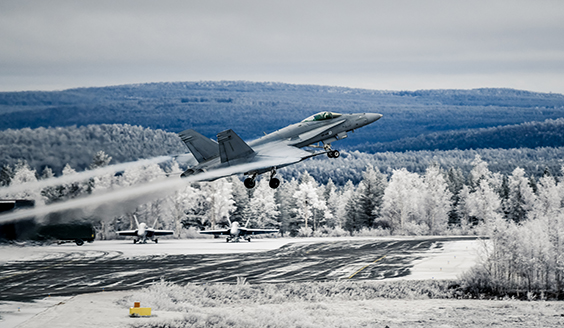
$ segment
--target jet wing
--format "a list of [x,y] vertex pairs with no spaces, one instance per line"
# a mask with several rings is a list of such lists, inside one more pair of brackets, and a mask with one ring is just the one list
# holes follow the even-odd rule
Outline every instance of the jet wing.
[[242,160],[239,162],[235,161],[227,167],[212,169],[208,171],[188,176],[186,181],[213,181],[225,177],[238,174],[263,173],[293,164],[314,156],[325,154],[325,152],[315,153],[309,152],[293,146],[288,145],[288,141],[279,141],[262,145],[255,149],[255,155],[250,161]]
[[230,229],[225,229],[221,230],[207,230],[201,231],[198,233],[202,234],[219,235],[230,235]]
[[255,229],[243,228],[239,228],[240,232],[240,235],[254,235],[261,234],[278,233],[279,231],[280,230],[270,229]]
[[158,236],[169,235],[173,235],[174,233],[174,231],[170,230],[161,230],[147,229],[147,234],[150,236]]
[[128,230],[124,231],[118,231],[117,234],[123,236],[137,236],[138,230]]

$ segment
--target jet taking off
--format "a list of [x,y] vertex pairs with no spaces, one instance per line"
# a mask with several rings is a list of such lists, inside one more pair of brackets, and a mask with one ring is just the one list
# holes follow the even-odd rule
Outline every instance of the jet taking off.
[[[328,158],[337,158],[341,155],[338,150],[332,150],[331,143],[346,138],[349,132],[374,122],[383,116],[375,113],[341,114],[330,112],[321,112],[296,123],[266,135],[247,144],[232,130],[221,131],[217,136],[217,142],[206,137],[191,129],[179,133],[180,137],[192,153],[199,164],[186,170],[180,177],[187,177],[214,171],[209,177],[201,180],[210,181],[236,174],[243,174],[249,177],[244,180],[246,188],[253,188],[256,184],[255,180],[258,175],[269,172],[271,173],[269,184],[271,188],[277,188],[281,181],[275,177],[277,169],[300,162],[308,158],[327,153]],[[324,149],[319,152],[303,150],[304,147]]]
[[135,215],[133,216],[137,226],[137,229],[133,230],[119,231],[117,233],[122,236],[132,236],[137,237],[132,241],[135,243],[139,242],[140,243],[146,243],[147,237],[156,243],[158,242],[157,236],[170,235],[174,234],[174,231],[168,230],[158,230],[154,229],[154,225],[155,226],[158,219],[154,221],[153,227],[150,228],[149,229],[145,223],[139,223]]
[[226,229],[214,230],[200,231],[199,234],[212,234],[216,236],[224,235],[228,236],[226,239],[227,242],[233,241],[237,243],[241,237],[249,242],[251,241],[250,235],[254,235],[263,234],[276,233],[280,230],[268,229],[250,229],[246,227],[249,221],[245,224],[245,228],[240,226],[239,222],[232,222],[228,219],[230,227]]

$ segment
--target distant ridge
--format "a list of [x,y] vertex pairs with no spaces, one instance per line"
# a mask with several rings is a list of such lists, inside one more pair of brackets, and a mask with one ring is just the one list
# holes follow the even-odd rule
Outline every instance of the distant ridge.
[[554,147],[564,147],[564,118],[554,120],[549,119],[543,122],[528,122],[516,125],[501,126],[489,128],[473,129],[439,132],[419,136],[412,138],[405,138],[386,143],[381,143],[361,145],[355,147],[359,150],[372,153],[385,151],[396,152],[427,150],[452,150],[457,149],[461,150],[490,148],[501,149],[521,148]]
[[353,147],[363,144],[385,143],[437,132],[496,127],[550,119],[564,118],[564,96],[560,94],[540,93],[510,89],[438,90],[401,91],[383,91],[326,86],[230,81],[204,82],[170,82],[73,89],[48,92],[42,91],[0,92],[0,130],[25,128],[83,126],[94,124],[127,124],[172,132],[177,132],[191,128],[212,139],[221,131],[233,128],[244,140],[250,140],[300,120],[319,111],[350,112],[377,112],[384,115],[377,125],[358,131],[338,144],[340,148]]

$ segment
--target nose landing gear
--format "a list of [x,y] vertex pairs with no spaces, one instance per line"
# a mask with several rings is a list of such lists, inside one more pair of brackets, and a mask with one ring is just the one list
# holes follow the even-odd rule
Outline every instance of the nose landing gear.
[[338,158],[340,156],[340,152],[337,150],[331,150],[327,152],[327,156],[330,158]]

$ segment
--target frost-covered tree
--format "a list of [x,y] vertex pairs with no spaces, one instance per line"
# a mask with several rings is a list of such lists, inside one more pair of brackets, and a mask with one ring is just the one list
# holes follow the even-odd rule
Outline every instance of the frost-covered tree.
[[202,192],[205,193],[209,206],[208,220],[211,225],[211,229],[215,229],[219,225],[227,225],[231,214],[235,209],[235,208],[232,190],[232,183],[225,178],[223,178],[207,183],[202,183]]
[[501,200],[499,195],[486,180],[481,180],[475,188],[474,192],[469,193],[466,199],[464,200],[469,216],[475,217],[478,221],[483,223],[488,231],[492,231],[497,223],[502,218],[501,209]]
[[[12,177],[10,182],[10,186],[17,186],[35,182],[37,182],[36,171],[30,168],[26,162],[20,161],[14,168]],[[27,199],[34,200],[37,206],[38,205],[43,203],[43,199],[41,196],[41,191],[35,187],[30,189],[24,190],[14,193],[1,195],[5,198]]]
[[388,222],[393,232],[399,234],[411,233],[420,234],[425,232],[419,230],[418,226],[424,214],[421,207],[423,188],[423,182],[421,178],[418,174],[408,172],[405,168],[400,170],[394,170],[383,198],[382,219]]
[[451,204],[452,194],[448,188],[448,186],[443,174],[438,166],[433,165],[428,168],[423,178],[423,190],[421,190],[422,196],[421,201],[423,220],[427,225],[429,229],[429,233],[435,235],[443,234],[446,230],[448,226],[448,216],[451,210]]
[[192,187],[194,188],[194,192],[189,199],[189,206],[186,206],[185,213],[185,218],[181,222],[183,227],[187,229],[191,227],[194,227],[199,230],[203,230],[207,227],[211,226],[211,224],[208,219],[209,219],[209,215],[211,204],[207,195],[202,189],[201,184],[195,183]]
[[483,223],[488,231],[492,231],[502,217],[502,207],[500,194],[502,183],[502,177],[498,174],[493,174],[488,168],[488,164],[481,159],[479,155],[477,155],[472,163],[474,167],[471,172],[469,180],[470,186],[470,191],[465,196],[463,200],[465,209],[468,216],[477,220],[478,222]]
[[[89,187],[91,191],[101,192],[108,189],[115,183],[114,174],[112,173],[106,173],[108,174],[103,174],[90,179],[89,183]],[[113,157],[109,156],[102,151],[98,151],[94,157],[89,167],[90,171],[99,168],[104,167],[108,165],[112,158]]]
[[331,210],[333,215],[332,223],[333,221],[333,227],[343,228],[345,225],[347,217],[347,205],[353,196],[356,188],[350,179],[339,192],[334,192],[330,197],[328,202],[328,206]]
[[[327,206],[325,201],[322,196],[320,196],[317,184],[310,175],[306,172],[300,180],[301,181],[298,186],[298,189],[294,192],[293,196],[296,200],[296,206],[297,215],[304,223],[304,228],[308,229],[312,224],[314,231],[317,226],[317,221],[325,218],[319,218],[314,216],[316,209],[327,213]],[[313,219],[313,224],[310,223]]]

